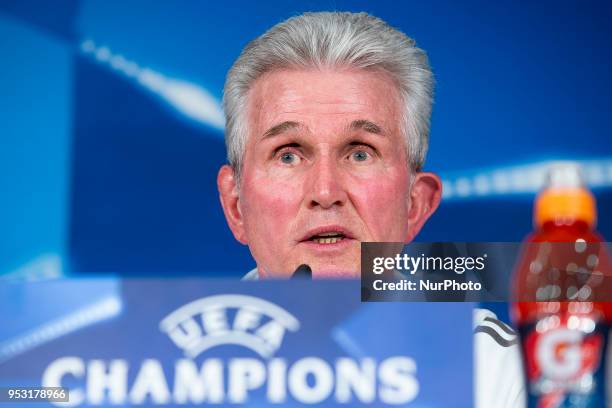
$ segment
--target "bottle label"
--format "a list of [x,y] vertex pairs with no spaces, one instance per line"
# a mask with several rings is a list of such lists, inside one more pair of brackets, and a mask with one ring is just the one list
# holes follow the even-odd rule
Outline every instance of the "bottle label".
[[604,359],[609,327],[591,316],[570,315],[570,316],[551,315],[541,318],[536,323],[520,329],[522,346],[525,359],[525,369],[530,406],[535,407],[563,407],[568,406],[605,407],[605,368]]

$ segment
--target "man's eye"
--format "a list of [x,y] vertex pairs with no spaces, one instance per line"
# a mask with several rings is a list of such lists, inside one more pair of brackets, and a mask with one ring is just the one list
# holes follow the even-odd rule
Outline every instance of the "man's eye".
[[370,158],[370,154],[367,152],[363,150],[358,150],[351,153],[351,158],[356,161],[358,162],[362,162],[367,160]]
[[296,164],[299,160],[299,158],[295,153],[291,152],[282,152],[280,156],[280,161],[285,164]]

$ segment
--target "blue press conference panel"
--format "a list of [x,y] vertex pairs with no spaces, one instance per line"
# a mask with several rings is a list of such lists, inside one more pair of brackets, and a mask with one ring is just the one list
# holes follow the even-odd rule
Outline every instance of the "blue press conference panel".
[[[472,407],[472,304],[424,304],[390,303],[361,304],[359,282],[236,282],[224,280],[178,279],[154,280],[66,279],[49,282],[0,285],[0,311],[19,313],[19,319],[4,320],[0,328],[0,386],[61,386],[69,388],[72,406],[190,406],[205,403],[233,406],[244,403],[254,406],[296,406],[319,403],[329,406],[349,406],[466,407]],[[30,406],[49,406],[37,403]]]

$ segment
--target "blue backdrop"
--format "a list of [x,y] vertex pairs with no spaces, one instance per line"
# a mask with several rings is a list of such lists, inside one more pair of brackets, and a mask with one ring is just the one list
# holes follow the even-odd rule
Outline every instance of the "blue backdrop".
[[580,160],[597,197],[600,211],[599,230],[612,237],[612,189],[612,146],[608,124],[611,111],[612,69],[612,4],[604,1],[468,2],[323,1],[225,2],[119,2],[76,0],[59,2],[2,0],[0,4],[0,160],[0,274],[31,279],[76,274],[239,276],[254,266],[247,248],[233,241],[217,200],[216,172],[225,159],[220,102],[225,73],[246,43],[279,21],[308,10],[338,10],[369,11],[409,34],[428,52],[437,82],[430,148],[426,169],[440,173],[446,183],[443,204],[418,237],[422,241],[520,241],[531,228],[531,206],[547,161],[558,159]]

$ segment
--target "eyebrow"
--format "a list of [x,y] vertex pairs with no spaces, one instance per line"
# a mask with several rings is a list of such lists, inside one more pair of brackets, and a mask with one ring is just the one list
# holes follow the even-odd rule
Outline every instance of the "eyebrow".
[[363,119],[352,121],[348,128],[348,129],[352,131],[359,130],[363,130],[369,133],[380,135],[385,135],[385,133],[381,127],[373,122]]
[[290,130],[298,129],[304,127],[300,123],[293,121],[286,121],[272,127],[265,132],[262,137],[262,140],[268,138],[276,136],[286,132]]
[[[378,135],[385,135],[383,128],[371,121],[362,119],[352,121],[348,127],[348,129],[352,131],[361,130]],[[293,121],[286,121],[272,127],[265,132],[262,137],[262,140],[276,136],[291,130],[299,129],[304,127],[301,123]]]

